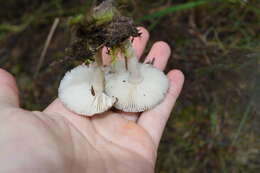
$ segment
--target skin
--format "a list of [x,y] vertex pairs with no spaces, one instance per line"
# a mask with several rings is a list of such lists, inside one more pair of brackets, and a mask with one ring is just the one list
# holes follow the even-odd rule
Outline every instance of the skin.
[[[103,173],[114,172],[125,173],[129,172],[142,173],[150,173],[154,172],[157,150],[164,128],[173,107],[183,85],[184,77],[182,73],[178,70],[172,70],[167,75],[171,84],[167,95],[164,101],[153,109],[140,114],[119,112],[114,112],[110,111],[90,118],[77,115],[67,110],[58,99],[54,100],[44,111],[28,111],[19,107],[18,90],[13,76],[3,69],[0,69],[0,157],[0,172],[17,173],[29,173],[33,172],[42,173],[58,173],[56,172],[69,173],[73,172],[82,173]],[[170,54],[170,49],[166,42],[155,42],[145,61],[150,61],[155,57],[154,66],[162,70],[165,68]],[[142,36],[134,39],[133,45],[138,59],[141,55],[149,38],[149,33],[143,28],[139,28]],[[103,58],[105,63],[108,63],[110,58],[104,53]]]

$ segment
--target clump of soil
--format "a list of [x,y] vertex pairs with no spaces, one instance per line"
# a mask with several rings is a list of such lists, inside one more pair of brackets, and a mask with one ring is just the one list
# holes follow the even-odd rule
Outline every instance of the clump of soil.
[[122,16],[118,10],[114,8],[113,4],[109,1],[105,1],[96,7],[91,10],[90,14],[88,14],[78,23],[72,25],[72,29],[75,34],[75,39],[69,48],[66,49],[67,55],[74,58],[79,59],[88,59],[92,60],[91,57],[96,54],[99,49],[105,46],[109,49],[114,49],[112,48],[118,47],[127,39],[131,37],[133,38],[142,35],[138,31],[132,19],[128,17]]

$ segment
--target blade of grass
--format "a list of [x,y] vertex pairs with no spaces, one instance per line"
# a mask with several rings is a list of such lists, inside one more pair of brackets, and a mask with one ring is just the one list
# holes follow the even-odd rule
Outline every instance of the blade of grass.
[[36,67],[35,73],[33,77],[35,79],[37,76],[42,65],[47,52],[49,46],[54,33],[56,29],[57,28],[60,21],[60,18],[55,18],[54,22],[53,23],[49,33],[45,42],[44,47],[41,53],[40,58]]
[[235,145],[240,134],[242,129],[243,128],[248,117],[251,111],[251,109],[253,105],[253,101],[251,101],[248,105],[243,115],[243,116],[242,120],[241,120],[238,128],[236,133],[234,137],[231,145],[233,146]]
[[32,16],[30,17],[28,17],[28,19],[20,25],[14,25],[6,23],[1,24],[0,27],[0,41],[3,40],[8,33],[18,33],[24,30],[34,19],[34,17]]
[[164,16],[171,13],[183,10],[189,9],[205,4],[209,2],[212,2],[216,0],[198,0],[200,1],[191,2],[170,7],[156,12],[145,16],[137,20],[139,22],[146,20],[152,19],[155,18]]
[[163,17],[159,17],[159,18],[154,20],[152,23],[151,25],[150,23],[150,26],[148,28],[149,31],[151,31],[155,28],[158,23],[160,23],[160,22],[162,18]]
[[254,88],[250,101],[247,106],[244,113],[243,114],[242,120],[240,122],[237,130],[232,141],[232,144],[230,145],[234,146],[235,145],[237,141],[239,136],[240,136],[242,130],[245,125],[246,121],[254,106],[255,99],[258,97],[259,87],[258,87],[259,85],[258,84],[260,83],[257,77],[255,79]]

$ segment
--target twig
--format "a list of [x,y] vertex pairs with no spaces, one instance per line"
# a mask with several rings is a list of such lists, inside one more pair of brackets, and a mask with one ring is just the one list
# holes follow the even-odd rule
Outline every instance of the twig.
[[47,38],[45,42],[44,47],[41,53],[40,58],[36,67],[36,72],[35,70],[34,78],[36,78],[38,74],[43,62],[45,57],[50,43],[54,33],[59,23],[60,19],[61,18],[55,18],[54,22],[53,23]]

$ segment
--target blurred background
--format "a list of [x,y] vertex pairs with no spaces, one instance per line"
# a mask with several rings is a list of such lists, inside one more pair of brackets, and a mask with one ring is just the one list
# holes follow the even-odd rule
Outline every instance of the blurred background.
[[[260,0],[135,0],[117,0],[118,6],[124,15],[133,17],[137,25],[145,26],[150,32],[150,41],[144,55],[146,55],[153,42],[163,40],[170,44],[173,52],[165,72],[173,68],[181,69],[184,73],[186,78],[183,90],[168,123],[160,146],[156,168],[156,173],[245,173],[258,173],[260,169],[260,70],[259,66],[260,60]],[[15,76],[19,87],[22,107],[31,110],[42,109],[48,105],[57,95],[58,84],[65,71],[81,62],[77,60],[64,60],[64,49],[70,45],[71,32],[67,20],[75,19],[78,15],[84,14],[91,8],[93,0],[0,0],[0,66],[9,71]]]

